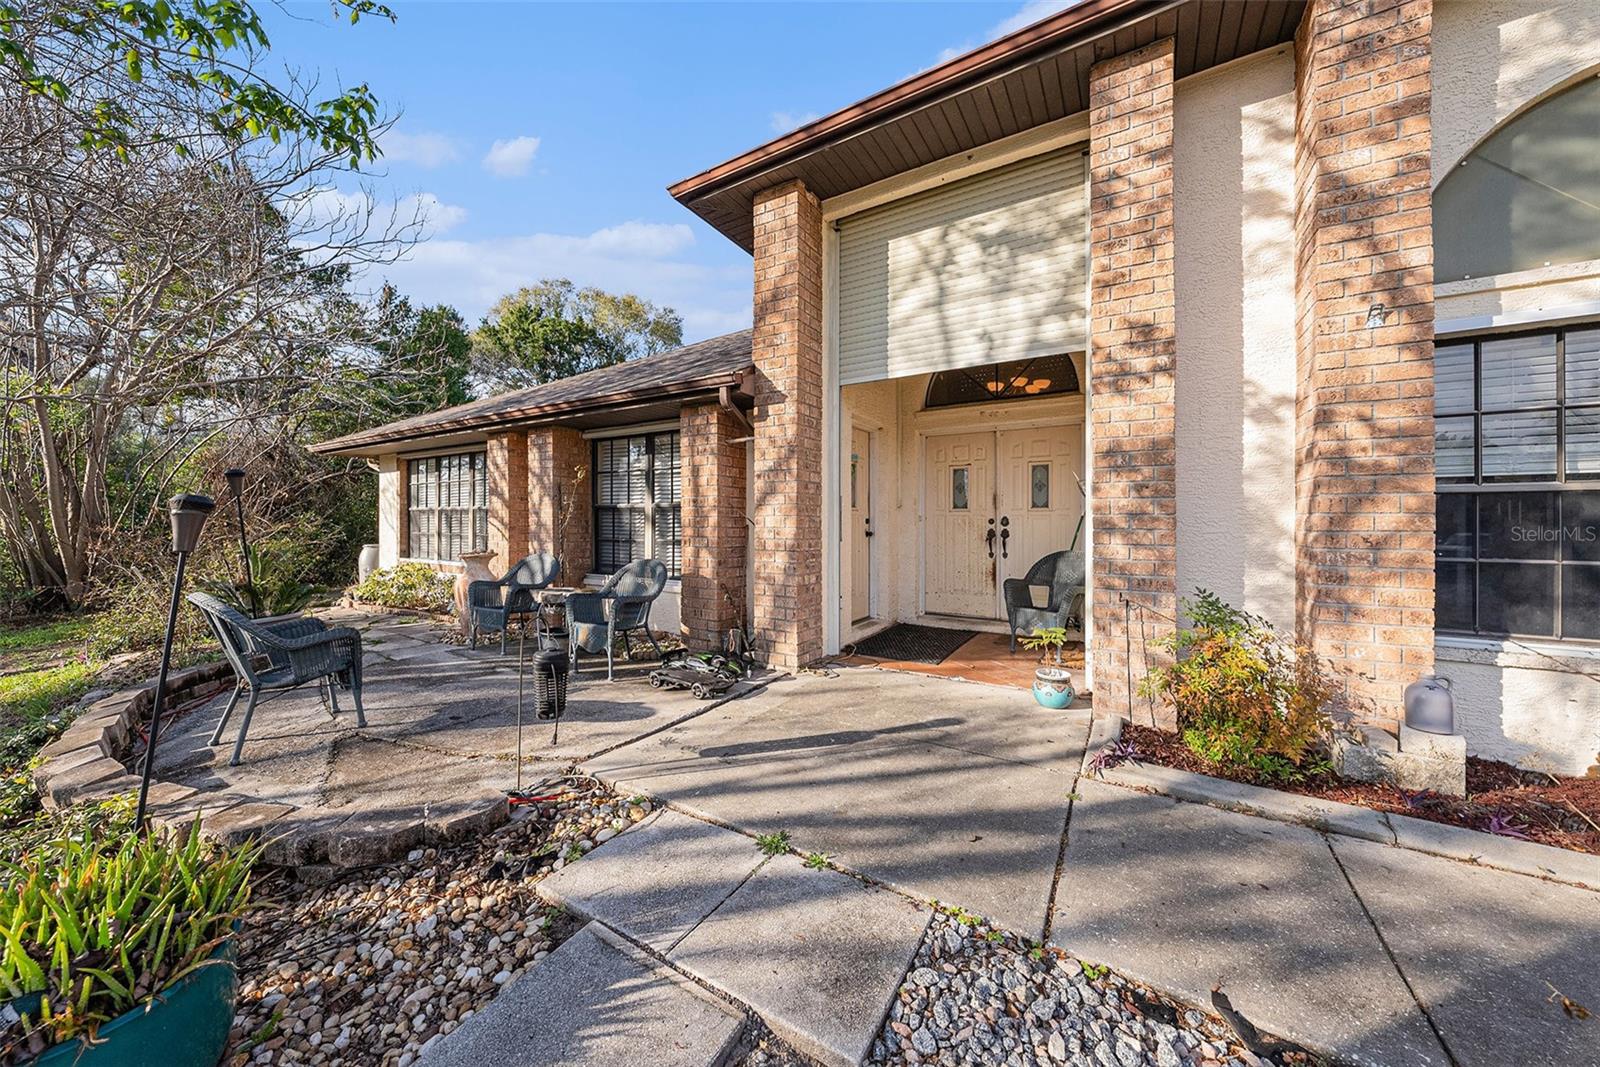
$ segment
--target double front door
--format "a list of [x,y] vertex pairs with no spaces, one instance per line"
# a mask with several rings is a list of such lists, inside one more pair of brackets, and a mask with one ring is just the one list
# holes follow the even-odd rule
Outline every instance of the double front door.
[[930,614],[992,619],[1004,617],[1000,586],[1007,577],[1021,577],[1041,555],[1070,547],[1083,512],[1081,425],[1072,424],[1026,429],[944,434],[925,439],[923,611]]

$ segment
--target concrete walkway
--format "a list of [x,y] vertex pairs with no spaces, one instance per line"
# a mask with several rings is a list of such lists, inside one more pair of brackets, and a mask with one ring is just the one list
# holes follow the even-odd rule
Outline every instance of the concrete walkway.
[[[1569,1017],[1551,991],[1600,1010],[1600,893],[1080,778],[1088,714],[1042,712],[1013,690],[861,668],[791,679],[588,761],[582,766],[622,790],[647,792],[686,812],[754,834],[787,830],[800,851],[826,851],[835,863],[917,899],[954,903],[1204,1007],[1218,984],[1256,1026],[1351,1063],[1497,1067],[1509,1063],[1600,1067],[1600,1022]],[[697,861],[687,875],[714,898],[740,872]],[[605,887],[591,886],[568,901],[585,914],[606,918]],[[768,972],[780,965],[763,937],[742,946]],[[677,885],[667,897],[688,900],[692,886]]]

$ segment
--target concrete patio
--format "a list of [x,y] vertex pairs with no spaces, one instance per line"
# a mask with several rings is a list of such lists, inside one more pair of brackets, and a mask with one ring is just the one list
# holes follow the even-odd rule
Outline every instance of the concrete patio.
[[[849,668],[776,677],[712,703],[647,686],[647,663],[625,666],[614,683],[592,666],[574,684],[557,745],[549,723],[532,723],[524,733],[524,785],[575,765],[625,793],[649,793],[677,811],[649,834],[632,831],[573,868],[552,889],[577,910],[749,1006],[795,1041],[841,1063],[870,1043],[925,924],[916,917],[874,943],[871,956],[843,968],[839,936],[870,902],[846,892],[837,912],[829,879],[755,878],[754,835],[785,831],[799,853],[826,852],[830,864],[926,914],[928,901],[957,906],[1204,1007],[1218,985],[1256,1026],[1356,1064],[1600,1064],[1600,1029],[1565,1012],[1553,990],[1592,1011],[1600,1002],[1593,952],[1600,943],[1600,893],[1114,785],[1082,776],[1092,721],[1088,706],[1047,713],[1017,689],[874,668]],[[353,840],[376,824],[429,824],[428,806],[471,795],[500,803],[516,779],[515,658],[443,643],[430,625],[379,617],[354,619],[367,633],[367,729],[358,730],[350,713],[331,720],[312,692],[280,698],[260,708],[241,768],[226,767],[227,748],[205,746],[221,698],[177,720],[163,744],[159,772],[197,804],[223,797],[341,826]],[[847,1028],[801,994],[826,976],[845,981],[857,1006]],[[745,930],[774,952],[755,972],[741,972]],[[780,979],[788,971],[812,976],[798,986]]]

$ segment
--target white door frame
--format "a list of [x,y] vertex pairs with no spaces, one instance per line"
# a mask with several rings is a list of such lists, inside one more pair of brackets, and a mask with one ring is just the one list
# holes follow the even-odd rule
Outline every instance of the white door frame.
[[[856,562],[852,540],[853,530],[848,535],[841,525],[840,567],[848,557],[850,572],[847,582],[841,568],[839,625],[841,634],[848,634],[858,627],[867,627],[879,619],[881,602],[879,590],[881,554],[876,545],[876,537],[866,538],[868,573],[868,615],[859,621],[854,618],[852,598]],[[876,492],[879,466],[880,432],[872,426],[853,416],[842,430],[852,438],[858,430],[868,438],[868,452],[863,470],[869,501],[867,512],[876,532]],[[854,444],[843,450],[842,495],[848,497],[849,461]],[[850,517],[851,507],[841,499],[841,524]]]
[[[955,618],[951,616],[930,616],[926,608],[927,520],[927,438],[947,435],[986,432],[993,434],[997,443],[994,453],[997,472],[992,488],[995,493],[999,492],[998,465],[998,437],[1002,431],[1053,428],[1074,429],[1082,436],[1088,421],[1085,416],[1049,416],[1031,419],[1001,420],[990,418],[944,423],[936,427],[918,426],[914,432],[917,489],[916,514],[918,551],[917,566],[917,611],[919,618]],[[997,579],[995,593],[995,621],[1004,622],[1003,581]],[[1089,499],[1086,491],[1084,502],[1085,529],[1079,540],[1087,555]],[[1085,470],[1081,475],[1088,490],[1087,469],[1089,461],[1086,453],[1083,458]]]

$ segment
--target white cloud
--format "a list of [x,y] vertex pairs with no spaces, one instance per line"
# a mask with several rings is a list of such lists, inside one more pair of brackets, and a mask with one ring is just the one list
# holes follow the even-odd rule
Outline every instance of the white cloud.
[[1021,7],[1006,18],[990,27],[981,40],[975,42],[969,41],[955,47],[946,48],[939,53],[933,65],[937,66],[956,58],[982,45],[1010,34],[1080,2],[1082,0],[1028,0]]
[[690,226],[635,220],[599,229],[586,234],[530,233],[473,240],[437,238],[419,243],[399,262],[384,267],[380,273],[416,302],[452,304],[474,325],[498,297],[547,277],[566,277],[581,285],[595,285],[613,292],[631,292],[677,310],[684,318],[686,339],[691,341],[747,327],[751,320],[751,277],[749,264],[721,267],[692,262],[684,256],[696,243]]
[[433,168],[457,161],[460,157],[460,150],[454,139],[444,134],[433,132],[409,133],[392,128],[382,137],[381,144],[384,160],[392,162],[409,162],[425,168]]
[[289,211],[301,225],[313,232],[342,232],[362,226],[364,220],[370,220],[372,226],[378,228],[388,225],[407,227],[417,224],[417,233],[423,237],[441,235],[458,226],[467,216],[467,210],[462,206],[446,203],[433,193],[421,192],[388,200],[375,197],[371,191],[364,189],[348,192],[329,186],[321,186],[300,195],[290,202]]
[[800,113],[784,111],[776,111],[770,117],[770,122],[773,132],[783,134],[808,124],[820,118],[820,114],[814,111],[808,111]]
[[509,140],[496,140],[482,160],[483,167],[491,173],[501,177],[515,177],[527,174],[541,143],[540,138],[532,136],[520,136]]
[[459,205],[444,203],[434,193],[422,192],[400,199],[396,205],[396,214],[402,221],[412,216],[425,220],[425,232],[434,235],[440,235],[452,230],[465,220],[468,214],[467,209]]

